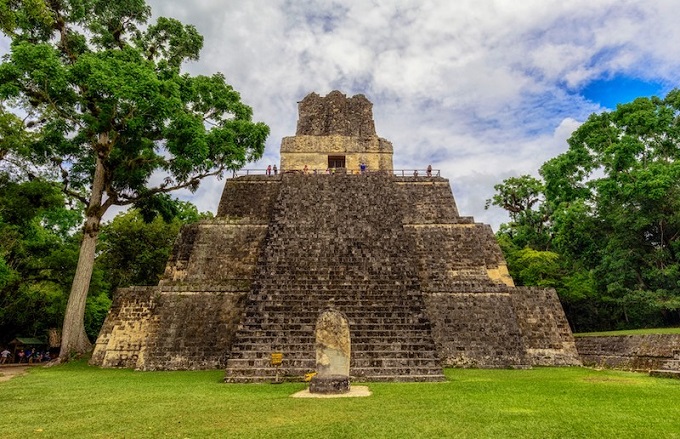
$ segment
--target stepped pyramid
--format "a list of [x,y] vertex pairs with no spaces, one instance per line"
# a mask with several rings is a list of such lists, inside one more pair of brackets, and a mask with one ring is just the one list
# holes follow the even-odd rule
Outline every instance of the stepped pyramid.
[[[397,176],[392,168],[392,144],[375,133],[371,104],[362,94],[349,98],[336,91],[324,97],[312,93],[299,103],[299,118],[296,136],[282,139],[280,173],[276,175],[247,175],[227,180],[216,218],[182,228],[162,281],[155,287],[132,287],[119,290],[95,346],[91,363],[107,367],[130,367],[147,370],[226,368],[226,382],[257,382],[274,380],[276,371],[271,365],[271,353],[282,352],[284,357],[280,372],[287,380],[299,380],[315,367],[314,329],[317,317],[328,308],[343,312],[349,321],[352,348],[350,374],[355,381],[442,381],[442,367],[529,367],[533,365],[580,365],[572,335],[558,299],[553,289],[515,287],[490,227],[459,215],[448,180],[437,176]],[[367,172],[358,172],[363,163]]]

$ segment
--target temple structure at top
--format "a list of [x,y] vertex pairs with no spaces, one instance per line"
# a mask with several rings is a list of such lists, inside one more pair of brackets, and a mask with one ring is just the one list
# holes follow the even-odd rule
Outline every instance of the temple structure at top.
[[363,163],[369,171],[393,171],[393,148],[391,142],[377,136],[372,113],[372,104],[364,95],[357,95],[348,98],[339,91],[333,91],[324,97],[312,92],[298,103],[299,117],[295,136],[283,138],[281,146],[281,171],[302,169],[306,166],[310,169],[324,170],[330,168],[344,168],[355,171]]

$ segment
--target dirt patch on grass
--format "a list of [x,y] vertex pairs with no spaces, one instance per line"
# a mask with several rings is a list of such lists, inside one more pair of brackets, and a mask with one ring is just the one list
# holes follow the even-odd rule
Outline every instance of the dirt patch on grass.
[[612,383],[631,384],[637,384],[634,378],[612,377],[587,377],[582,380],[586,382],[597,383],[604,383],[608,382]]
[[0,382],[7,381],[17,376],[21,376],[21,375],[25,374],[29,366],[6,366],[0,368]]

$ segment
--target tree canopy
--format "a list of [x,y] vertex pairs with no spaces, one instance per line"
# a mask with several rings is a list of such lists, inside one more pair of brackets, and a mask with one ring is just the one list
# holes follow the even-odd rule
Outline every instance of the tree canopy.
[[[81,209],[72,209],[65,205],[65,198],[57,184],[40,179],[25,181],[11,180],[7,174],[0,174],[0,344],[6,343],[16,336],[42,337],[48,329],[58,327],[62,322],[66,302],[77,260],[78,243],[76,230],[82,219]],[[108,300],[103,287],[101,272],[96,272],[93,278],[93,291],[86,306],[86,320],[96,326],[93,310],[94,303]]]
[[133,209],[119,214],[110,223],[103,225],[100,240],[99,253],[96,266],[104,272],[104,277],[112,291],[119,287],[126,287],[132,285],[157,285],[164,271],[174,243],[182,225],[195,222],[212,216],[205,213],[199,213],[195,206],[190,203],[167,199],[164,211]]
[[[544,163],[540,170],[543,181],[527,176],[507,180],[496,186],[497,194],[488,202],[509,210],[512,222],[503,226],[499,234],[505,236],[509,263],[518,259],[514,253],[528,248],[557,253],[561,269],[552,275],[572,323],[580,329],[604,329],[680,323],[680,153],[680,90],[673,90],[664,98],[639,98],[629,103],[618,105],[615,110],[592,115],[568,139],[568,151]],[[534,204],[506,202],[508,193],[538,199]],[[523,269],[521,265],[514,268],[518,274]]]
[[[170,18],[161,18],[149,24],[150,9],[143,0],[124,0],[113,2],[106,0],[29,0],[0,2],[0,27],[11,40],[11,50],[0,65],[0,98],[3,110],[0,126],[21,140],[0,148],[17,151],[33,163],[58,172],[64,193],[85,205],[85,220],[78,264],[64,321],[61,357],[89,349],[89,342],[84,332],[83,313],[95,255],[95,246],[102,216],[112,205],[143,204],[153,197],[181,188],[197,189],[202,179],[244,166],[246,162],[261,157],[269,130],[265,124],[252,122],[252,109],[241,102],[240,96],[219,73],[209,76],[192,76],[181,71],[184,62],[198,59],[203,40],[195,28]],[[20,110],[23,117],[7,116],[6,109]]]
[[[40,179],[25,181],[11,180],[7,174],[0,173],[0,347],[17,336],[44,337],[46,332],[61,325],[78,259],[78,246],[82,234],[78,227],[82,219],[82,209],[65,205],[65,198],[58,184]],[[143,213],[141,209],[131,209],[102,224],[97,256],[85,309],[84,323],[88,338],[96,337],[106,315],[116,288],[132,285],[156,285],[160,279],[179,230],[182,225],[210,217],[210,214],[200,213],[192,204],[167,198],[161,205],[145,206]]]

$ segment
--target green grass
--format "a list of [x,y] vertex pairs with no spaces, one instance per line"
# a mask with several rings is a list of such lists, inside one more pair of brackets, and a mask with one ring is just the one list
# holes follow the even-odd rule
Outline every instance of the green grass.
[[80,362],[52,368],[31,368],[28,374],[0,384],[0,438],[156,438],[160,437],[181,438],[449,438],[680,438],[680,380],[650,378],[646,375],[616,371],[598,371],[582,368],[538,368],[530,370],[445,370],[449,381],[444,383],[370,383],[373,396],[366,398],[314,399],[292,399],[290,395],[306,386],[301,383],[238,385],[222,383],[223,371],[179,372],[142,372],[93,368]]
[[580,333],[576,333],[573,335],[577,337],[596,336],[610,336],[633,335],[667,334],[680,334],[680,327],[670,328],[656,328],[640,329],[628,330],[610,331],[598,332]]

